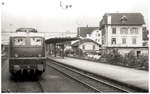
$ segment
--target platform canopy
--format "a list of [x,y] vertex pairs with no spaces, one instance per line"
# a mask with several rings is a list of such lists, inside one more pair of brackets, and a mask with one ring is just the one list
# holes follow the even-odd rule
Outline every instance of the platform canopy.
[[57,37],[55,38],[50,38],[46,40],[45,39],[45,43],[49,44],[52,43],[60,43],[69,41],[78,40],[80,38],[75,37],[71,38],[73,37],[58,37],[60,38]]

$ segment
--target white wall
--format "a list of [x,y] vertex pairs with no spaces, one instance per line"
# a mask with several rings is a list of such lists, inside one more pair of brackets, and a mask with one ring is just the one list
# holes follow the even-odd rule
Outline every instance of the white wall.
[[[79,46],[80,49],[85,50],[93,50],[93,45],[95,45],[95,50],[99,50],[99,46],[96,44],[92,42],[87,42],[83,43],[80,45]],[[85,45],[85,49],[83,49],[83,45]]]
[[[106,34],[107,38],[106,36],[107,40],[106,38],[107,43],[106,41],[106,46],[113,47],[117,46],[118,47],[142,47],[142,26],[108,26],[108,28],[107,26],[108,32],[106,29]],[[128,34],[127,35],[123,34],[125,35],[120,34],[120,29],[123,27],[129,28],[128,29]],[[130,28],[133,28],[134,27],[138,28],[138,34],[130,34]],[[116,45],[112,45],[111,42],[112,37],[116,38]],[[132,38],[134,37],[138,38],[136,40],[136,44],[132,44]],[[112,28],[115,27],[116,29],[116,34],[112,34]],[[123,37],[126,38],[126,44],[122,44],[122,39]]]
[[[100,44],[102,44],[102,38],[101,31],[99,30],[94,30],[91,34],[89,38],[96,42]],[[99,33],[100,36],[98,36]]]

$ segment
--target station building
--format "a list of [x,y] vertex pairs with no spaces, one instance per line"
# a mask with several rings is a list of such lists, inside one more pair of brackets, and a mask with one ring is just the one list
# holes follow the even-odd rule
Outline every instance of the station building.
[[78,40],[71,45],[73,49],[75,52],[79,49],[82,50],[83,53],[90,53],[94,54],[98,53],[101,47],[101,45],[100,44],[96,42],[91,39],[82,39]]
[[112,50],[112,49],[116,49],[123,55],[130,52],[130,51],[134,51],[135,55],[146,54],[148,54],[148,46],[143,46],[143,28],[145,24],[144,18],[142,14],[140,13],[105,13],[101,21],[100,22],[100,29],[102,32],[102,46],[106,49],[105,52],[108,52]]

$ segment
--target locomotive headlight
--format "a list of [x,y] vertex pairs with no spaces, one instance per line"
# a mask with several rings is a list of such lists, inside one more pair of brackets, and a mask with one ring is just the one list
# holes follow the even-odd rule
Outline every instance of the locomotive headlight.
[[18,57],[18,54],[15,54],[15,57]]
[[42,64],[38,64],[37,67],[38,70],[41,71],[43,70],[43,65]]
[[16,71],[20,70],[20,66],[18,65],[14,65],[14,70],[16,70]]

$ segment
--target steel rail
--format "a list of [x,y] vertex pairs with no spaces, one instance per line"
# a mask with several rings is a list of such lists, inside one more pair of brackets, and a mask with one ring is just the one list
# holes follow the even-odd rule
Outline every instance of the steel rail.
[[99,90],[92,86],[91,86],[88,84],[79,80],[72,76],[66,73],[59,69],[48,64],[47,63],[48,66],[60,72],[61,73],[65,74],[66,75],[72,79],[82,84],[95,91],[95,92],[99,92],[101,93],[103,92]]
[[[55,63],[53,61],[53,64],[55,64],[59,66],[69,70],[76,73],[86,77],[90,79],[94,80],[98,82],[106,85],[113,88],[120,90],[120,91],[129,93],[130,91],[127,90],[117,86],[109,83],[107,82],[96,78],[83,73],[73,69],[69,68],[67,65]],[[99,92],[103,92],[101,91],[97,89]],[[49,64],[46,65],[51,66]],[[69,75],[68,73],[67,75]],[[83,83],[85,83],[84,81]],[[51,63],[52,63],[52,62],[51,61]],[[59,69],[59,71],[60,71],[60,70]],[[66,73],[65,72],[65,74],[66,74]],[[76,78],[75,77],[75,79],[76,79]],[[92,85],[92,87],[93,87],[93,86]],[[95,88],[95,87],[94,86],[94,88]]]
[[[19,82],[21,82],[19,78],[15,78],[16,82],[15,80],[16,84],[16,86],[17,88],[15,92],[18,93],[16,92],[20,92],[20,86],[23,84]],[[41,93],[44,93],[44,89],[43,86],[42,86],[40,81],[38,80],[39,81],[33,83],[36,83],[39,88]],[[32,85],[32,82],[31,83]]]
[[40,81],[37,81],[38,84],[41,90],[41,92],[45,93],[44,92],[44,90],[43,86],[42,86]]
[[109,83],[107,82],[96,78],[83,73],[76,70],[72,69],[68,67],[63,64],[60,64],[56,63],[56,64],[69,70],[73,72],[75,72],[79,74],[87,77],[96,81],[97,81],[106,85],[108,85],[117,89],[121,90],[121,91],[129,93],[129,91],[120,87],[117,86]]

